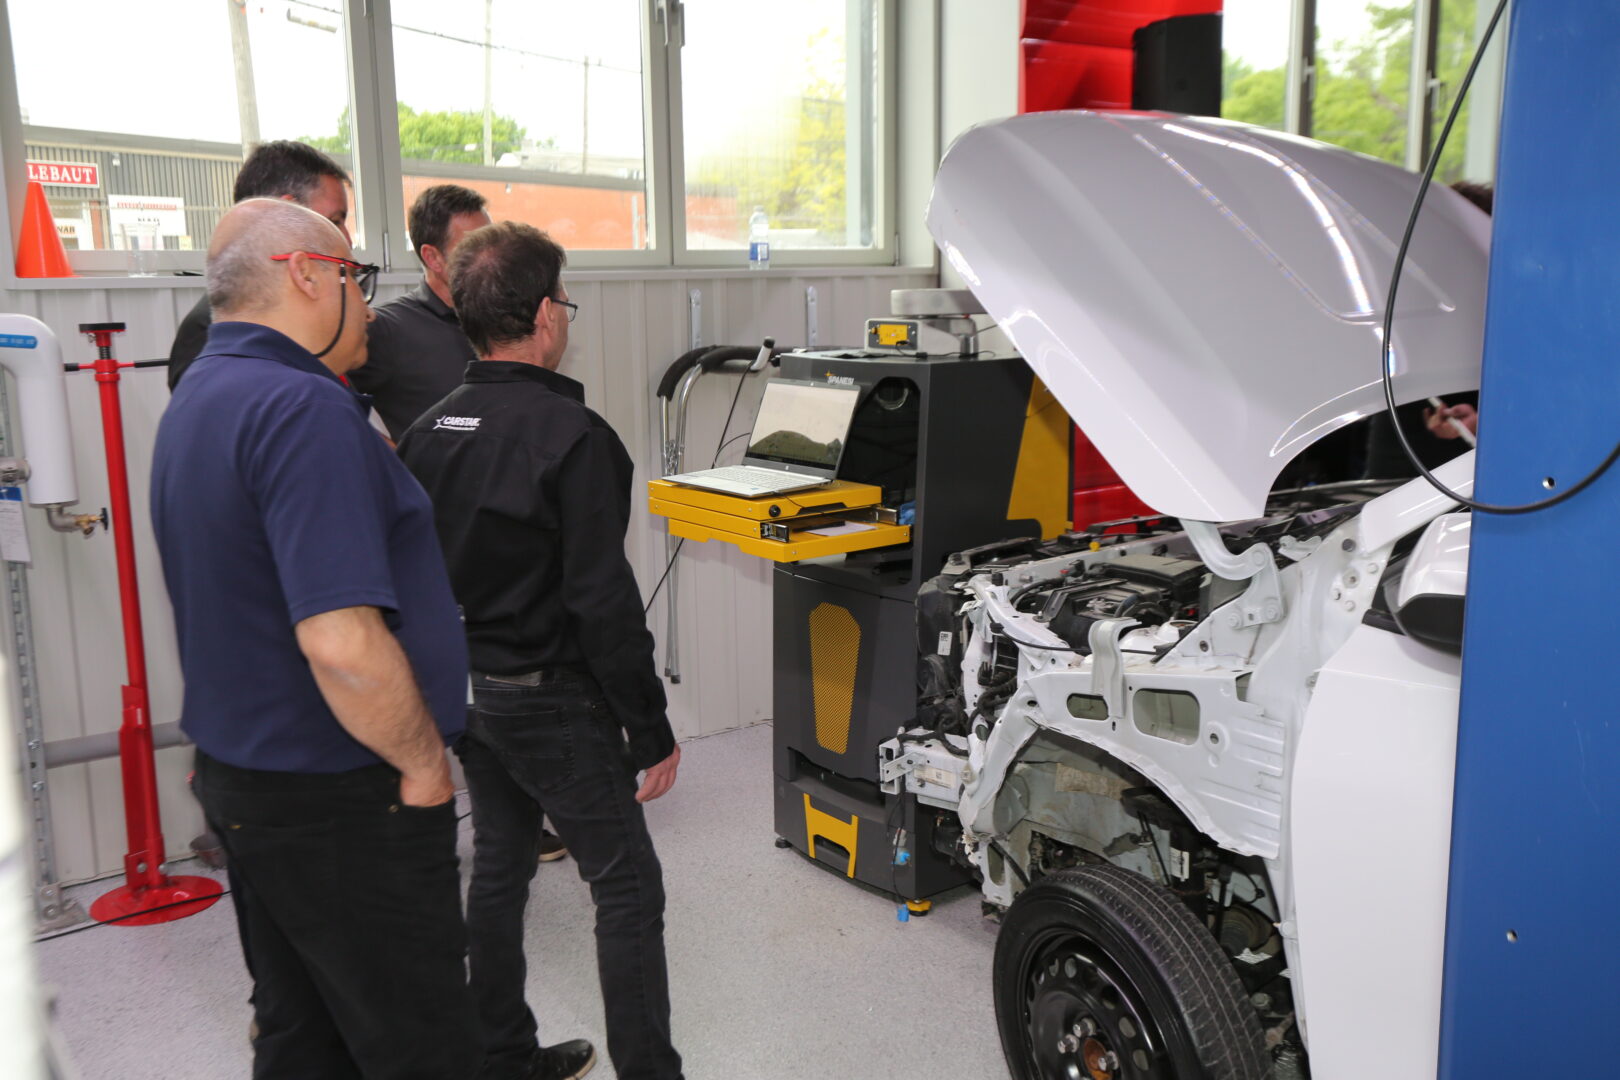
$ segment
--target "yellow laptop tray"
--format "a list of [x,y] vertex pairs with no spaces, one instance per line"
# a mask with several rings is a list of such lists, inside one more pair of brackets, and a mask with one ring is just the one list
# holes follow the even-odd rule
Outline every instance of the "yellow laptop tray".
[[878,507],[882,490],[876,486],[835,480],[824,486],[780,495],[746,498],[681,485],[662,480],[648,481],[649,512],[668,519],[670,534],[703,543],[712,539],[731,544],[749,554],[783,563],[909,543],[910,527],[882,520],[890,514]]

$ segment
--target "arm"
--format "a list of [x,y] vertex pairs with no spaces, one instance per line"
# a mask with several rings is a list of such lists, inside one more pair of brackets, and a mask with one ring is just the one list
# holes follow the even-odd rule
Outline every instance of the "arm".
[[419,690],[408,661],[396,638],[387,628],[377,608],[362,606],[333,610],[304,619],[295,626],[297,640],[324,699],[340,724],[351,736],[401,772],[400,801],[413,806],[436,806],[448,801],[454,794],[442,738]]
[[558,496],[561,517],[562,579],[561,599],[576,640],[617,721],[626,731],[633,765],[648,772],[638,798],[643,802],[662,794],[673,782],[680,755],[665,711],[666,699],[654,662],[654,641],[646,625],[640,592],[623,548],[629,513],[630,461],[612,430],[601,425],[587,430],[568,452],[558,469]]
[[1453,439],[1477,434],[1478,415],[1474,407],[1464,402],[1453,405],[1443,405],[1439,408],[1430,408],[1425,410],[1424,416],[1427,427],[1431,434],[1443,439]]
[[382,611],[398,609],[387,537],[395,519],[386,472],[389,453],[350,402],[334,388],[317,399],[267,405],[264,428],[252,432],[243,471],[261,511],[262,525],[286,602],[289,627],[336,722],[351,736],[402,772],[401,798],[411,806],[443,803],[450,791],[442,742],[401,645],[383,621]]

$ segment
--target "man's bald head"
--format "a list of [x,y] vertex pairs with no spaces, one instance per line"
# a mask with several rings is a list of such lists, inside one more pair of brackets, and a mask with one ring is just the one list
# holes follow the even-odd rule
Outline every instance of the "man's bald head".
[[300,251],[347,258],[351,256],[349,243],[335,225],[312,210],[285,200],[257,198],[237,203],[217,225],[208,252],[206,268],[208,296],[216,321],[227,321],[230,316],[265,311],[278,303],[287,278],[285,267],[271,260],[271,256]]

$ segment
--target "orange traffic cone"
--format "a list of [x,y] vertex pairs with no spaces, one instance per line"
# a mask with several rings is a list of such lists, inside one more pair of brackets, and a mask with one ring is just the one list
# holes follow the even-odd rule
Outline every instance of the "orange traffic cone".
[[65,250],[56,229],[43,188],[39,182],[31,180],[28,184],[15,272],[19,278],[48,278],[76,276],[70,267]]

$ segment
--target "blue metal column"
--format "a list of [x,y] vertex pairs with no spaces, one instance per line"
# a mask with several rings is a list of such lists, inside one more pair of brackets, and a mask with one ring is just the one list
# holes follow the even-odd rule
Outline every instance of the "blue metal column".
[[[1620,471],[1620,465],[1591,488],[1550,511],[1515,517],[1475,514],[1465,641],[1439,1073],[1449,1080],[1515,1075],[1590,1078],[1620,1076],[1614,1034],[1620,1019],[1620,654]],[[1529,502],[1578,481],[1620,440],[1620,43],[1620,5],[1609,0],[1517,0],[1509,38],[1481,405],[1478,497],[1490,502]]]

